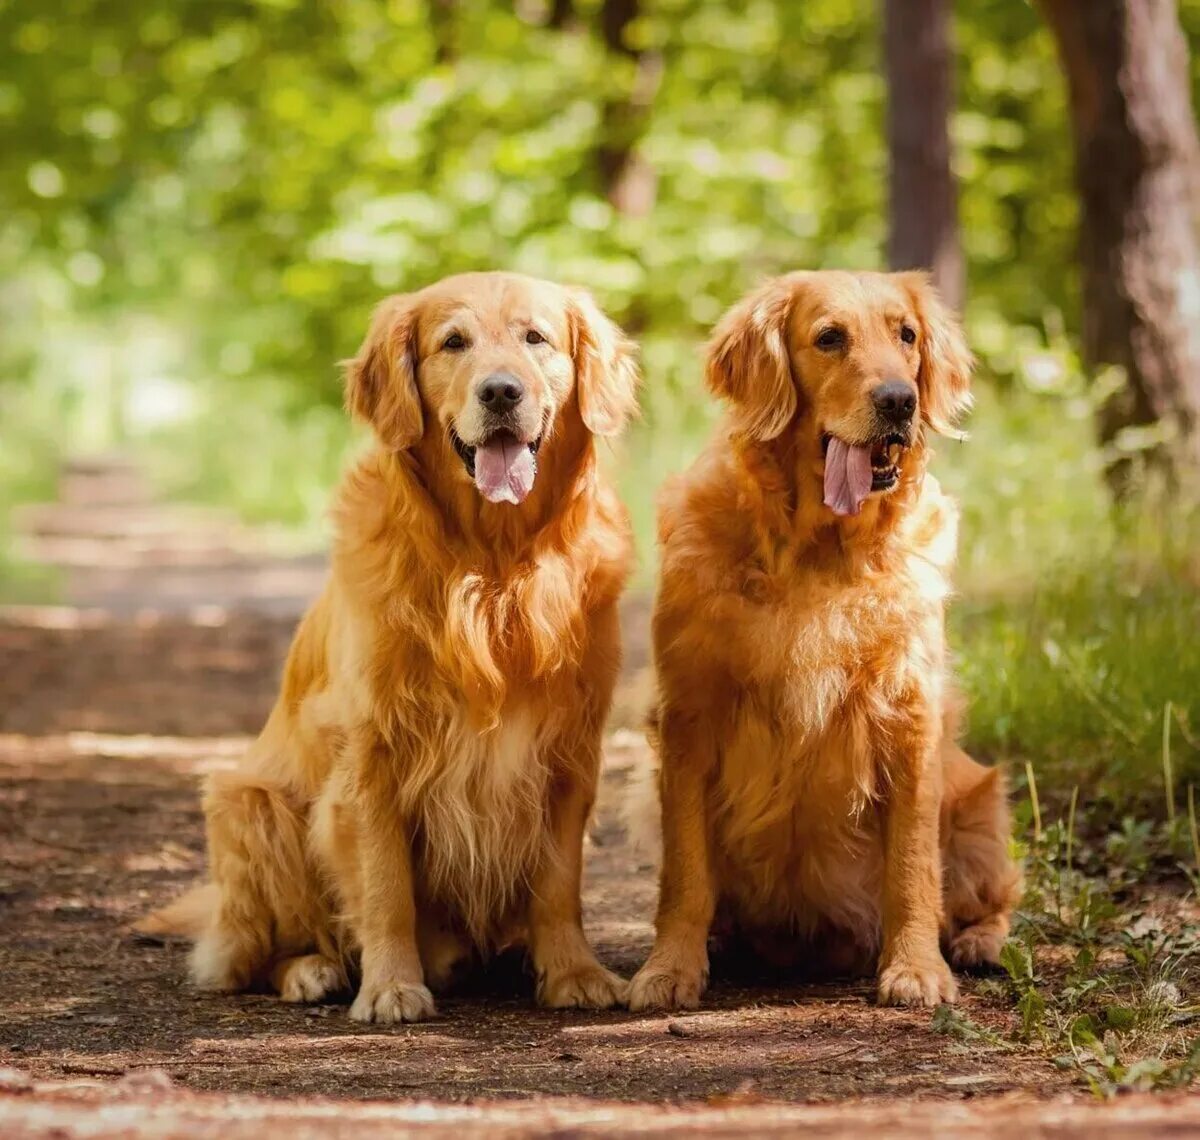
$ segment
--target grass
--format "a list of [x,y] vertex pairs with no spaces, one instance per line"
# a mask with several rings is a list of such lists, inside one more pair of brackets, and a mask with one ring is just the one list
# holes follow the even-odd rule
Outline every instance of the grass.
[[[1092,572],[1066,566],[1018,598],[965,597],[953,618],[953,638],[970,709],[969,743],[976,751],[1020,771],[1029,759],[1046,793],[1061,801],[1075,786],[1086,788],[1089,812],[1121,806],[1170,811],[1189,783],[1200,783],[1200,655],[1194,637],[1200,626],[1200,595],[1185,566],[1166,560],[1147,572],[1136,570],[1120,552],[1099,555]],[[1168,756],[1170,788],[1163,787],[1162,756]]]
[[[962,1012],[944,1007],[934,1012],[932,1028],[978,1048],[1038,1051],[1098,1096],[1189,1087],[1200,1078],[1200,1002],[1196,997],[1200,974],[1200,837],[1196,838],[1175,874],[1164,879],[1148,866],[1145,855],[1158,843],[1168,851],[1177,839],[1170,825],[1129,825],[1093,844],[1074,833],[1074,797],[1071,814],[1032,836],[1026,850],[1026,891],[1011,937],[1002,953],[1003,976],[975,983],[975,993],[1008,1004],[1014,1011],[1008,1035],[978,1024]],[[1128,843],[1131,829],[1138,842]]]
[[1200,830],[1195,789],[1190,786],[1185,808],[1166,797],[1168,819],[1126,817],[1108,833],[1077,830],[1085,815],[1075,788],[1065,813],[1043,827],[1042,802],[1031,768],[1027,804],[1018,813],[1018,832],[1028,837],[1019,847],[1025,870],[1025,894],[1001,957],[1002,974],[972,983],[974,994],[1010,1008],[1008,1033],[978,1023],[961,1010],[939,1006],[930,1026],[976,1052],[1039,1052],[1100,1098],[1127,1092],[1183,1089],[1200,1081]]
[[1142,817],[1127,814],[1107,832],[1097,827],[1097,815],[1074,787],[1064,812],[1048,823],[1033,766],[1027,766],[1026,798],[1017,804],[1017,830],[1027,841],[1016,844],[1025,869],[1025,893],[1001,957],[1002,975],[975,982],[974,994],[994,999],[1012,1010],[1008,1034],[978,1024],[962,1011],[940,1006],[931,1027],[975,1050],[1039,1052],[1100,1098],[1127,1092],[1181,1089],[1200,1082],[1200,828],[1196,788],[1190,785],[1182,803],[1173,792],[1173,762],[1164,732],[1160,783],[1164,813]]

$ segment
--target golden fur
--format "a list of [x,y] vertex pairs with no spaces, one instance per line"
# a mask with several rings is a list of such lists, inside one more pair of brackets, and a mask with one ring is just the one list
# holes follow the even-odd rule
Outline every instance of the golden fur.
[[[143,931],[196,933],[191,975],[200,986],[225,990],[270,985],[288,1000],[316,1000],[362,976],[350,1016],[366,1022],[418,1021],[435,1011],[429,988],[446,984],[459,966],[517,942],[527,944],[544,1006],[606,1007],[623,1001],[627,985],[598,964],[583,936],[579,893],[583,832],[598,778],[601,732],[621,656],[615,606],[632,558],[628,519],[597,463],[595,434],[615,435],[634,409],[637,374],[630,343],[583,292],[509,273],[459,276],[381,304],[360,353],[347,366],[347,405],[374,429],[377,444],[346,474],[336,495],[332,573],[325,591],[302,621],[289,654],[278,703],[237,773],[212,778],[205,796],[211,883],[141,923]],[[479,435],[477,391],[483,378],[499,373],[520,377],[532,436],[544,428],[533,488],[521,504],[486,502],[453,446],[451,431],[472,444]]]
[[[726,419],[691,470],[665,487],[660,508],[661,579],[653,626],[660,701],[654,719],[659,748],[663,855],[655,948],[631,985],[631,1009],[697,1005],[708,978],[708,934],[730,933],[762,960],[842,972],[878,966],[881,1002],[930,1004],[955,999],[955,982],[939,948],[939,936],[957,966],[994,962],[1008,929],[1018,878],[1007,851],[1008,817],[1002,776],[973,762],[955,743],[956,711],[942,617],[956,545],[956,508],[927,471],[929,429],[946,430],[967,403],[971,359],[958,327],[921,274],[797,273],[770,281],[724,316],[708,348],[707,383],[729,405]],[[911,386],[919,405],[893,490],[871,492],[857,515],[837,516],[822,499],[823,440],[828,433],[854,442],[870,439],[873,387],[894,378]],[[841,331],[841,348],[821,349],[816,339],[832,326]]]

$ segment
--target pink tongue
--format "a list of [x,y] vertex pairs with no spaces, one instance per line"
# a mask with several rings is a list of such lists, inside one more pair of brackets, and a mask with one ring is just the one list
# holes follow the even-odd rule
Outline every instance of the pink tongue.
[[824,475],[824,503],[837,514],[843,516],[858,514],[862,503],[870,494],[873,479],[871,467],[870,448],[848,445],[836,437],[831,436],[825,460]]
[[526,498],[533,485],[536,472],[536,460],[528,445],[512,439],[499,439],[477,446],[475,454],[475,481],[478,489],[488,501],[495,503],[504,502],[518,504]]

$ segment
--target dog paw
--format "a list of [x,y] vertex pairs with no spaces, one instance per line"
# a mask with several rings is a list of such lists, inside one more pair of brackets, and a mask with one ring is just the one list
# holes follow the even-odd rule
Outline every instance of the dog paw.
[[317,1003],[342,987],[342,975],[336,964],[320,954],[311,954],[296,958],[281,964],[276,975],[278,990],[281,1000],[292,1003]]
[[697,1009],[707,983],[707,975],[703,969],[690,969],[679,967],[664,967],[648,962],[635,976],[630,988],[629,1007],[632,1011],[641,1012],[656,1010]]
[[883,968],[880,973],[878,989],[878,1001],[880,1005],[892,1005],[932,1007],[944,1003],[952,1003],[957,1000],[958,992],[957,985],[947,964],[939,955],[934,961],[917,963],[897,960]]
[[576,1008],[583,1009],[606,1009],[626,1005],[630,984],[594,961],[573,967],[546,972],[539,980],[537,991],[538,1004],[545,1008],[558,1009]]
[[957,969],[977,969],[981,967],[998,965],[1000,953],[1007,936],[1007,923],[1002,926],[985,922],[967,927],[952,939],[949,947],[951,964]]
[[381,1025],[423,1021],[436,1015],[436,1009],[431,991],[423,984],[394,982],[378,985],[363,984],[350,1009],[350,1018],[356,1021]]

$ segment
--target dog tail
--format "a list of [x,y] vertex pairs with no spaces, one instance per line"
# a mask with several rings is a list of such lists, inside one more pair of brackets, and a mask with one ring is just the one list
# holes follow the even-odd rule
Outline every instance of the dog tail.
[[202,933],[218,904],[218,889],[215,883],[205,883],[190,890],[174,901],[136,921],[130,929],[136,935],[149,940],[162,941],[177,939],[195,940]]

